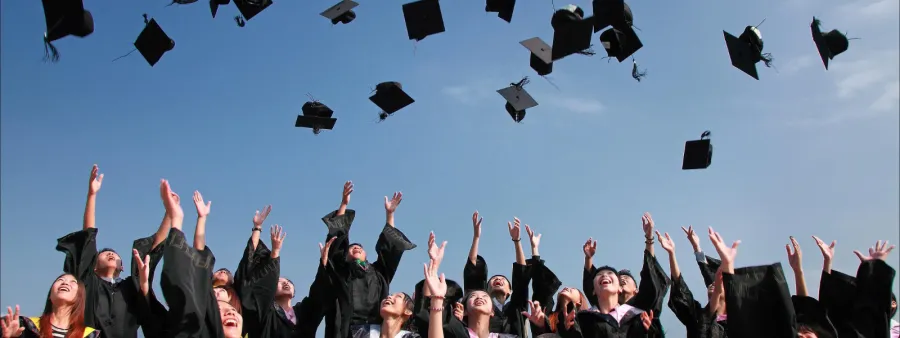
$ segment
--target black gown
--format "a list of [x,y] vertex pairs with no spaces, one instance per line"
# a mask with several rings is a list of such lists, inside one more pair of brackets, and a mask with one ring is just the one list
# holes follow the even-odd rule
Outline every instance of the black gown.
[[[504,333],[524,337],[526,320],[521,312],[528,311],[529,287],[531,277],[529,266],[513,263],[511,285],[511,293],[506,304],[499,308],[496,302],[492,301],[494,313],[490,320],[490,333]],[[482,256],[478,255],[474,265],[467,259],[463,271],[463,286],[466,295],[475,290],[488,290],[488,269]]]
[[733,274],[723,272],[723,279],[726,302],[728,338],[797,338],[796,316],[780,262],[771,265],[755,266],[735,269]]
[[[644,311],[653,311],[654,317],[652,322],[652,326],[655,336],[653,337],[665,338],[665,332],[659,319],[663,308],[665,304],[664,300],[669,288],[671,281],[668,275],[662,268],[657,259],[649,251],[644,250],[643,260],[637,294],[625,303],[629,305]],[[588,299],[592,306],[597,307],[597,300],[594,294],[593,280],[596,273],[596,269],[593,265],[590,270],[584,270],[583,275],[583,287]]]
[[526,262],[529,266],[532,279],[532,302],[539,302],[546,316],[543,328],[537,326],[529,320],[532,336],[535,337],[544,334],[557,332],[551,327],[549,319],[553,316],[557,316],[557,323],[563,323],[559,320],[565,317],[559,318],[560,314],[564,314],[564,312],[554,313],[555,297],[562,284],[553,271],[546,266],[544,261],[538,256],[534,256]]
[[820,301],[838,332],[840,338],[874,338],[889,337],[890,327],[890,315],[891,289],[896,272],[882,260],[871,260],[860,264],[855,278],[834,270],[830,274],[823,272],[820,284]]
[[558,333],[561,338],[649,338],[654,337],[658,334],[655,327],[651,326],[650,330],[645,329],[640,316],[644,311],[634,306],[618,323],[612,316],[592,310],[579,311],[576,315],[576,323],[570,328],[566,329],[564,324],[558,327]]
[[[91,228],[71,233],[58,239],[56,250],[66,254],[63,271],[75,276],[85,289],[85,325],[100,330],[102,338],[137,338],[138,327],[142,327],[145,336],[152,337],[155,332],[155,322],[150,322],[150,309],[147,299],[141,295],[138,278],[130,276],[115,282],[109,282],[99,277],[94,271],[98,256],[96,241],[97,229]],[[155,267],[162,257],[162,250],[151,251],[154,236],[134,240],[133,248],[138,250],[142,257],[149,253],[151,257],[151,267]],[[132,257],[132,275],[138,273],[136,263]],[[151,292],[149,296],[151,300],[155,297]],[[133,256],[129,251],[128,256]]]
[[355,214],[355,210],[349,209],[341,216],[336,216],[336,210],[322,218],[329,230],[326,240],[337,237],[330,248],[329,255],[329,265],[333,265],[334,269],[326,269],[329,273],[329,279],[334,285],[333,290],[335,294],[333,307],[330,301],[325,301],[329,309],[325,314],[326,323],[325,338],[345,338],[351,336],[351,326],[375,324],[380,324],[382,320],[380,314],[380,302],[388,296],[390,284],[396,272],[404,252],[416,247],[402,232],[389,224],[385,224],[376,244],[377,260],[370,264],[366,261],[365,266],[347,260],[346,256],[349,245],[349,234]]
[[[430,320],[431,298],[423,295],[425,280],[422,280],[415,285],[415,295],[413,311],[413,315],[409,323],[409,331],[418,333],[422,338],[427,338]],[[443,303],[443,323],[449,322],[449,317],[453,317],[453,307],[456,302],[461,302],[464,296],[462,289],[459,284],[452,280],[446,279],[447,289]],[[449,334],[445,331],[445,336]]]
[[212,270],[215,265],[215,258],[208,245],[202,252],[192,248],[186,240],[183,232],[173,228],[169,233],[164,250],[164,261],[160,284],[164,297],[168,305],[168,315],[166,319],[164,338],[220,338],[224,336],[217,300],[213,291],[211,282]]
[[702,306],[694,297],[682,276],[673,281],[668,306],[679,320],[686,327],[686,338],[727,338],[726,328],[720,323],[716,321],[716,315],[711,313],[707,307]]

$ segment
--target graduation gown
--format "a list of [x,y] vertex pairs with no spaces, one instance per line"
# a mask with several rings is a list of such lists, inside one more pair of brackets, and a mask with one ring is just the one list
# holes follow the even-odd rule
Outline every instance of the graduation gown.
[[734,274],[723,273],[728,321],[728,338],[797,338],[796,316],[780,262],[771,265],[755,266],[735,269]]
[[[528,310],[527,300],[529,296],[530,270],[529,266],[513,263],[511,286],[512,293],[505,304],[498,306],[496,301],[492,301],[494,313],[490,320],[490,332],[511,334],[524,338],[526,333],[525,325],[526,318],[520,313]],[[467,259],[463,271],[463,286],[466,294],[474,290],[488,290],[488,271],[485,260],[479,254],[474,265]]]
[[[39,330],[40,324],[40,317],[28,317],[20,316],[19,319],[19,326],[25,329],[20,337],[21,338],[40,338],[40,334]],[[84,331],[83,338],[101,338],[100,331],[94,329],[90,327],[86,327]],[[4,318],[7,316],[4,316],[0,318]],[[2,333],[1,329],[0,333]]]
[[673,283],[668,303],[668,306],[679,320],[686,327],[686,338],[723,338],[727,337],[726,328],[722,324],[717,322],[715,314],[711,314],[708,307],[703,307],[694,297],[681,275],[678,279],[672,280]]
[[211,282],[212,270],[215,265],[215,258],[208,245],[201,252],[191,247],[185,238],[184,233],[178,229],[172,228],[169,233],[164,251],[164,261],[160,284],[165,299],[169,307],[166,322],[166,329],[163,338],[219,338],[224,336],[217,300],[213,291]]
[[[654,316],[652,323],[656,336],[654,337],[664,338],[665,334],[659,319],[661,315],[664,304],[664,299],[668,290],[671,281],[667,274],[662,268],[657,259],[649,251],[644,250],[643,260],[637,294],[625,303],[632,306],[645,311],[653,310]],[[597,300],[594,294],[593,280],[596,273],[596,267],[591,266],[592,269],[583,271],[583,287],[588,299],[592,306],[597,307]]]
[[[445,338],[471,338],[470,332],[466,326],[466,324],[457,319],[455,316],[450,316],[448,321],[444,323],[444,327],[443,329]],[[519,336],[512,334],[495,332],[491,329],[491,338],[518,338],[523,336]]]
[[838,334],[827,315],[824,307],[814,298],[806,296],[801,296],[793,295],[791,299],[795,312],[799,330],[799,325],[803,325],[813,330],[818,338],[837,338]]
[[557,316],[557,323],[563,323],[559,319],[559,315],[565,312],[554,313],[555,297],[562,284],[553,271],[546,266],[544,261],[538,256],[534,256],[526,262],[529,265],[532,278],[532,302],[539,302],[546,316],[543,327],[539,327],[529,320],[532,336],[536,337],[543,334],[556,333],[557,330],[550,325],[550,320],[551,316]]
[[261,240],[257,242],[256,248],[253,248],[252,239],[248,239],[247,244],[236,269],[233,274],[234,282],[232,286],[237,294],[241,297],[244,286],[252,284],[252,274],[254,269],[260,262],[267,259],[271,252],[264,242]]
[[[423,338],[427,338],[428,334],[430,319],[431,297],[425,297],[423,292],[424,288],[425,280],[423,279],[415,285],[415,295],[413,311],[413,315],[409,322],[408,330],[417,333]],[[459,284],[452,280],[446,279],[447,291],[442,304],[444,309],[442,323],[447,323],[453,315],[453,307],[456,302],[461,302],[464,296],[463,291]],[[445,336],[449,334],[445,331]]]
[[325,337],[334,338],[348,338],[351,325],[381,324],[380,302],[388,296],[390,284],[396,272],[404,252],[417,247],[402,232],[389,224],[385,224],[376,244],[375,251],[379,257],[372,264],[366,263],[364,267],[354,262],[347,261],[346,254],[349,244],[349,232],[356,212],[349,209],[341,216],[337,216],[335,211],[322,218],[329,230],[327,238],[337,237],[330,248],[329,255],[329,265],[333,265],[334,269],[326,269],[329,273],[329,279],[334,285],[333,289],[335,293],[334,306],[325,314],[326,322]]
[[563,324],[558,329],[559,336],[563,338],[646,338],[655,337],[659,333],[655,327],[651,326],[650,330],[645,329],[640,316],[644,311],[636,307],[632,307],[625,315],[619,323],[611,316],[607,314],[602,314],[595,310],[579,311],[576,315],[576,324],[567,330]]
[[866,338],[874,338],[889,337],[890,327],[890,316],[891,288],[896,272],[882,260],[871,260],[860,264],[855,278],[834,270],[830,274],[823,272],[822,278],[820,282],[820,301],[838,331],[839,337]]
[[[144,336],[152,336],[155,332],[152,327],[155,322],[144,320],[151,318],[147,299],[141,295],[138,278],[131,276],[112,282],[100,278],[94,271],[98,256],[96,241],[97,229],[91,228],[74,232],[59,238],[56,249],[66,255],[63,268],[64,272],[74,275],[85,289],[85,325],[99,330],[102,338],[136,338],[138,328],[144,326]],[[153,236],[134,240],[133,249],[137,249],[142,256],[151,253],[151,267],[155,268],[162,257],[162,250],[151,252]],[[136,276],[137,270],[136,263],[132,257],[132,274]],[[156,297],[151,293],[150,298]]]

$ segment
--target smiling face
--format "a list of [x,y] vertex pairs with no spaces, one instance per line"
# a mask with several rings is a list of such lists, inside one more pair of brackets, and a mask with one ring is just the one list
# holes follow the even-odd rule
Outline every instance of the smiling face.
[[380,313],[382,318],[397,317],[401,317],[405,319],[412,315],[413,305],[412,300],[405,293],[400,292],[387,296],[381,303]]
[[226,302],[230,302],[232,297],[227,290],[223,287],[215,287],[214,290],[215,295],[217,300],[219,301]]
[[621,283],[617,276],[615,272],[610,270],[601,270],[595,275],[593,282],[596,295],[600,295],[619,294],[621,291]]
[[355,260],[366,261],[366,253],[364,249],[363,249],[361,245],[351,245],[348,249],[348,259],[351,260]]
[[241,337],[243,322],[243,318],[233,306],[226,302],[219,301],[218,304],[225,338],[239,338]]
[[509,295],[511,292],[511,287],[507,279],[503,276],[497,275],[490,278],[488,282],[490,293],[496,295]]
[[294,296],[294,286],[292,282],[286,278],[280,276],[277,286],[276,294],[276,298],[286,297],[293,298]]
[[632,294],[637,291],[637,286],[635,280],[631,276],[625,275],[620,275],[619,279],[622,290],[623,293]]
[[51,303],[58,306],[63,305],[71,305],[75,303],[78,295],[80,286],[74,276],[66,274],[56,279],[56,280],[51,287],[50,297]]
[[490,296],[485,292],[480,290],[471,292],[466,302],[466,312],[471,316],[480,314],[484,315],[493,316],[493,307]]

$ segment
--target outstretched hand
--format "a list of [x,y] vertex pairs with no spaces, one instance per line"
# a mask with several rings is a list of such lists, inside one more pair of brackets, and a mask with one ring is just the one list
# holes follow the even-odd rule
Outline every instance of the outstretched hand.
[[444,254],[447,243],[447,241],[443,241],[441,245],[439,246],[436,245],[436,240],[435,236],[432,231],[429,236],[428,245],[428,253],[430,260],[434,262],[434,264],[439,267],[443,259]]
[[653,232],[654,230],[655,224],[650,213],[649,212],[645,212],[642,217],[642,227],[645,234],[645,238],[652,239]]
[[263,211],[257,210],[253,218],[253,223],[255,227],[258,227],[262,225],[268,216],[272,209],[272,205],[267,205],[261,210]]
[[529,225],[525,224],[526,233],[528,234],[532,248],[534,248],[539,247],[540,241],[542,235],[540,234],[536,234]]
[[802,269],[802,253],[799,244],[793,236],[790,236],[789,239],[791,243],[784,246],[786,250],[788,256],[789,264],[794,271],[798,271]]
[[665,233],[663,237],[659,231],[655,231],[660,246],[670,254],[673,254],[675,250],[675,245],[669,234]]
[[527,301],[529,311],[522,311],[522,315],[530,321],[537,327],[543,328],[545,325],[546,314],[544,313],[540,303],[537,301],[531,301]]
[[353,191],[354,186],[352,182],[353,181],[346,181],[343,187],[342,198],[341,205],[345,206],[349,205],[350,201],[350,197]]
[[884,261],[890,253],[895,247],[894,245],[886,246],[888,245],[888,241],[881,242],[880,240],[876,242],[874,247],[869,248],[869,255],[864,255],[860,252],[858,250],[854,250],[854,255],[855,253],[862,263],[863,262],[871,260],[876,259]]
[[508,222],[508,228],[510,236],[513,241],[518,241],[522,238],[520,233],[521,229],[520,225],[521,223],[519,219],[514,217],[514,223]]
[[836,240],[833,240],[830,245],[826,244],[826,243],[816,236],[812,236],[816,243],[822,253],[824,259],[830,261],[833,259],[835,246],[836,244]]
[[272,246],[272,253],[277,255],[282,248],[284,240],[286,236],[286,231],[284,231],[283,227],[276,224],[270,227],[270,238]]
[[90,175],[89,191],[89,195],[94,195],[100,190],[104,176],[105,175],[99,172],[99,168],[97,164],[94,164]]
[[719,255],[723,263],[729,263],[733,268],[733,264],[737,254],[737,249],[741,241],[739,240],[732,243],[731,247],[727,246],[722,238],[719,233],[715,232],[711,226],[709,229],[709,236],[711,241]]
[[586,257],[591,258],[595,255],[597,248],[597,243],[592,237],[587,240],[583,246],[583,251]]
[[197,211],[198,217],[205,217],[209,215],[211,208],[211,201],[207,201],[205,204],[202,196],[199,191],[194,191],[193,197],[194,203]]
[[479,238],[480,238],[481,232],[481,226],[483,218],[479,217],[479,213],[477,210],[473,213],[472,220],[473,227],[474,233],[474,237]]
[[141,285],[147,284],[149,283],[150,265],[150,256],[146,255],[142,260],[137,249],[133,249],[133,256],[138,268],[139,274],[139,281]]
[[692,226],[690,226],[686,228],[682,226],[681,229],[682,229],[689,240],[695,252],[699,252],[700,250],[700,241],[698,236],[695,232]]
[[437,273],[438,267],[433,260],[429,263],[424,265],[424,271],[426,286],[429,288],[432,298],[443,298],[446,294],[447,290],[447,286],[444,274],[442,272],[439,277]]
[[327,266],[329,253],[331,245],[335,241],[337,237],[332,237],[332,238],[328,240],[325,244],[319,243],[320,258],[320,262],[322,266]]
[[654,315],[652,310],[648,311],[650,312],[642,312],[641,314],[641,318],[642,324],[645,330],[650,330],[651,325],[654,318]]
[[183,219],[183,210],[180,204],[180,198],[177,194],[172,191],[170,184],[167,180],[161,178],[160,191],[161,197],[167,213],[170,217],[177,219]]
[[390,200],[386,195],[384,198],[384,205],[386,213],[393,214],[396,210],[399,205],[402,201],[402,192],[395,192]]
[[14,313],[11,307],[7,307],[8,312],[7,316],[3,317],[0,321],[0,329],[2,329],[2,338],[20,337],[24,331],[24,327],[21,327],[19,322],[20,314],[20,309],[19,305],[16,305]]

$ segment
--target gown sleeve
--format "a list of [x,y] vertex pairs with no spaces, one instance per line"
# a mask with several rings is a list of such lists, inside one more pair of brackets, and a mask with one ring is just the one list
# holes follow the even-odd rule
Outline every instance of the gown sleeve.
[[528,310],[527,302],[529,298],[529,286],[531,279],[530,267],[527,265],[520,265],[513,262],[511,288],[512,293],[507,304],[503,309],[509,321],[510,326],[513,331],[508,333],[514,333],[521,337],[525,337],[525,321],[527,320],[521,313]]
[[404,252],[418,247],[408,239],[401,231],[386,223],[376,243],[375,249],[378,255],[377,260],[370,265],[383,276],[389,286],[398,268]]
[[209,275],[215,259],[210,250],[197,251],[188,244],[182,231],[173,228],[169,231],[163,256],[165,261],[162,272],[160,284],[166,301],[169,307],[166,323],[170,337],[205,337],[211,334],[207,328],[207,312],[212,295]]
[[716,272],[721,264],[720,260],[707,255],[705,258],[705,262],[697,260],[698,265],[705,284],[707,288],[715,282],[715,276]]
[[96,240],[96,236],[99,231],[95,228],[89,228],[68,234],[58,239],[56,250],[65,254],[63,272],[74,275],[85,288],[85,325],[91,327],[98,327],[98,323],[95,323],[97,303],[99,298],[100,286],[100,280],[94,271],[98,255]]
[[594,289],[593,280],[596,273],[596,267],[592,266],[588,269],[583,269],[583,280],[582,282],[583,286],[583,290],[591,306],[596,307],[598,306],[596,297],[594,295]]
[[488,270],[486,262],[482,256],[478,255],[474,265],[467,257],[463,272],[463,285],[464,293],[467,294],[474,290],[487,290],[487,286]]
[[853,328],[853,305],[856,299],[856,278],[836,270],[832,269],[830,273],[823,270],[820,280],[819,293],[819,301],[822,307],[824,308],[833,324],[841,336],[846,335],[853,335],[857,334]]
[[346,251],[349,246],[349,233],[353,222],[355,218],[355,210],[351,209],[346,209],[343,215],[337,216],[337,209],[324,216],[322,219],[326,226],[328,231],[326,238],[326,242],[333,237],[339,237],[332,244],[329,250],[329,261],[338,262],[342,262],[346,256]]
[[805,325],[813,329],[818,337],[839,337],[838,333],[832,324],[823,306],[814,298],[806,296],[801,296],[793,295],[791,299],[797,318],[797,323]]
[[796,322],[796,316],[780,262],[771,265],[757,266],[735,269],[734,274],[723,273],[728,319],[728,338],[786,337],[797,337]]
[[640,273],[641,279],[638,288],[638,293],[628,303],[632,306],[645,311],[653,310],[655,318],[658,318],[664,304],[663,300],[668,289],[670,282],[664,271],[655,257],[650,252],[645,250],[642,269]]
[[853,319],[855,327],[862,337],[869,338],[890,337],[891,290],[896,271],[882,260],[872,259],[861,263],[858,269],[856,279],[857,286],[855,294],[856,300],[853,305],[854,315]]
[[335,295],[332,291],[334,288],[331,278],[332,275],[326,270],[330,269],[334,269],[334,265],[323,266],[319,264],[314,280],[309,289],[308,296],[295,306],[295,311],[298,315],[298,325],[299,337],[314,337],[319,326],[327,311],[334,311],[333,307]]
[[688,334],[700,332],[700,323],[703,319],[701,316],[704,310],[700,303],[696,301],[688,286],[681,275],[677,279],[673,280],[668,306],[679,320],[685,327]]
[[269,249],[263,241],[258,241],[255,249],[253,249],[252,243],[252,239],[248,239],[248,241],[242,256],[234,273],[234,282],[233,286],[237,294],[242,296],[242,290],[247,281],[251,279],[250,275],[257,264],[266,259],[271,253]]
[[[539,302],[547,318],[550,316],[556,315],[553,311],[555,303],[555,296],[562,284],[554,272],[545,265],[545,262],[538,257],[534,257],[527,262],[531,271],[532,297],[532,301]],[[537,336],[544,333],[549,333],[549,325],[545,319],[544,328],[538,327],[528,319],[522,319],[528,321],[530,325],[532,336]],[[522,310],[527,311],[528,309]]]
[[132,248],[138,251],[139,257],[144,257],[149,255],[150,259],[149,278],[148,282],[150,289],[147,296],[143,298],[140,287],[140,273],[137,262],[131,254],[131,278],[133,286],[135,290],[135,297],[134,301],[136,305],[138,322],[145,337],[162,337],[167,311],[158,300],[152,287],[156,270],[163,257],[165,243],[162,243],[155,248],[153,246],[154,236],[142,238],[134,240]]
[[[274,304],[278,281],[280,277],[280,257],[276,258],[267,257],[255,264],[252,271],[248,271],[241,280],[243,292],[240,295],[245,327],[245,332],[252,332],[259,333],[263,332],[264,320],[274,308],[272,304]],[[236,278],[235,283],[238,282]]]

